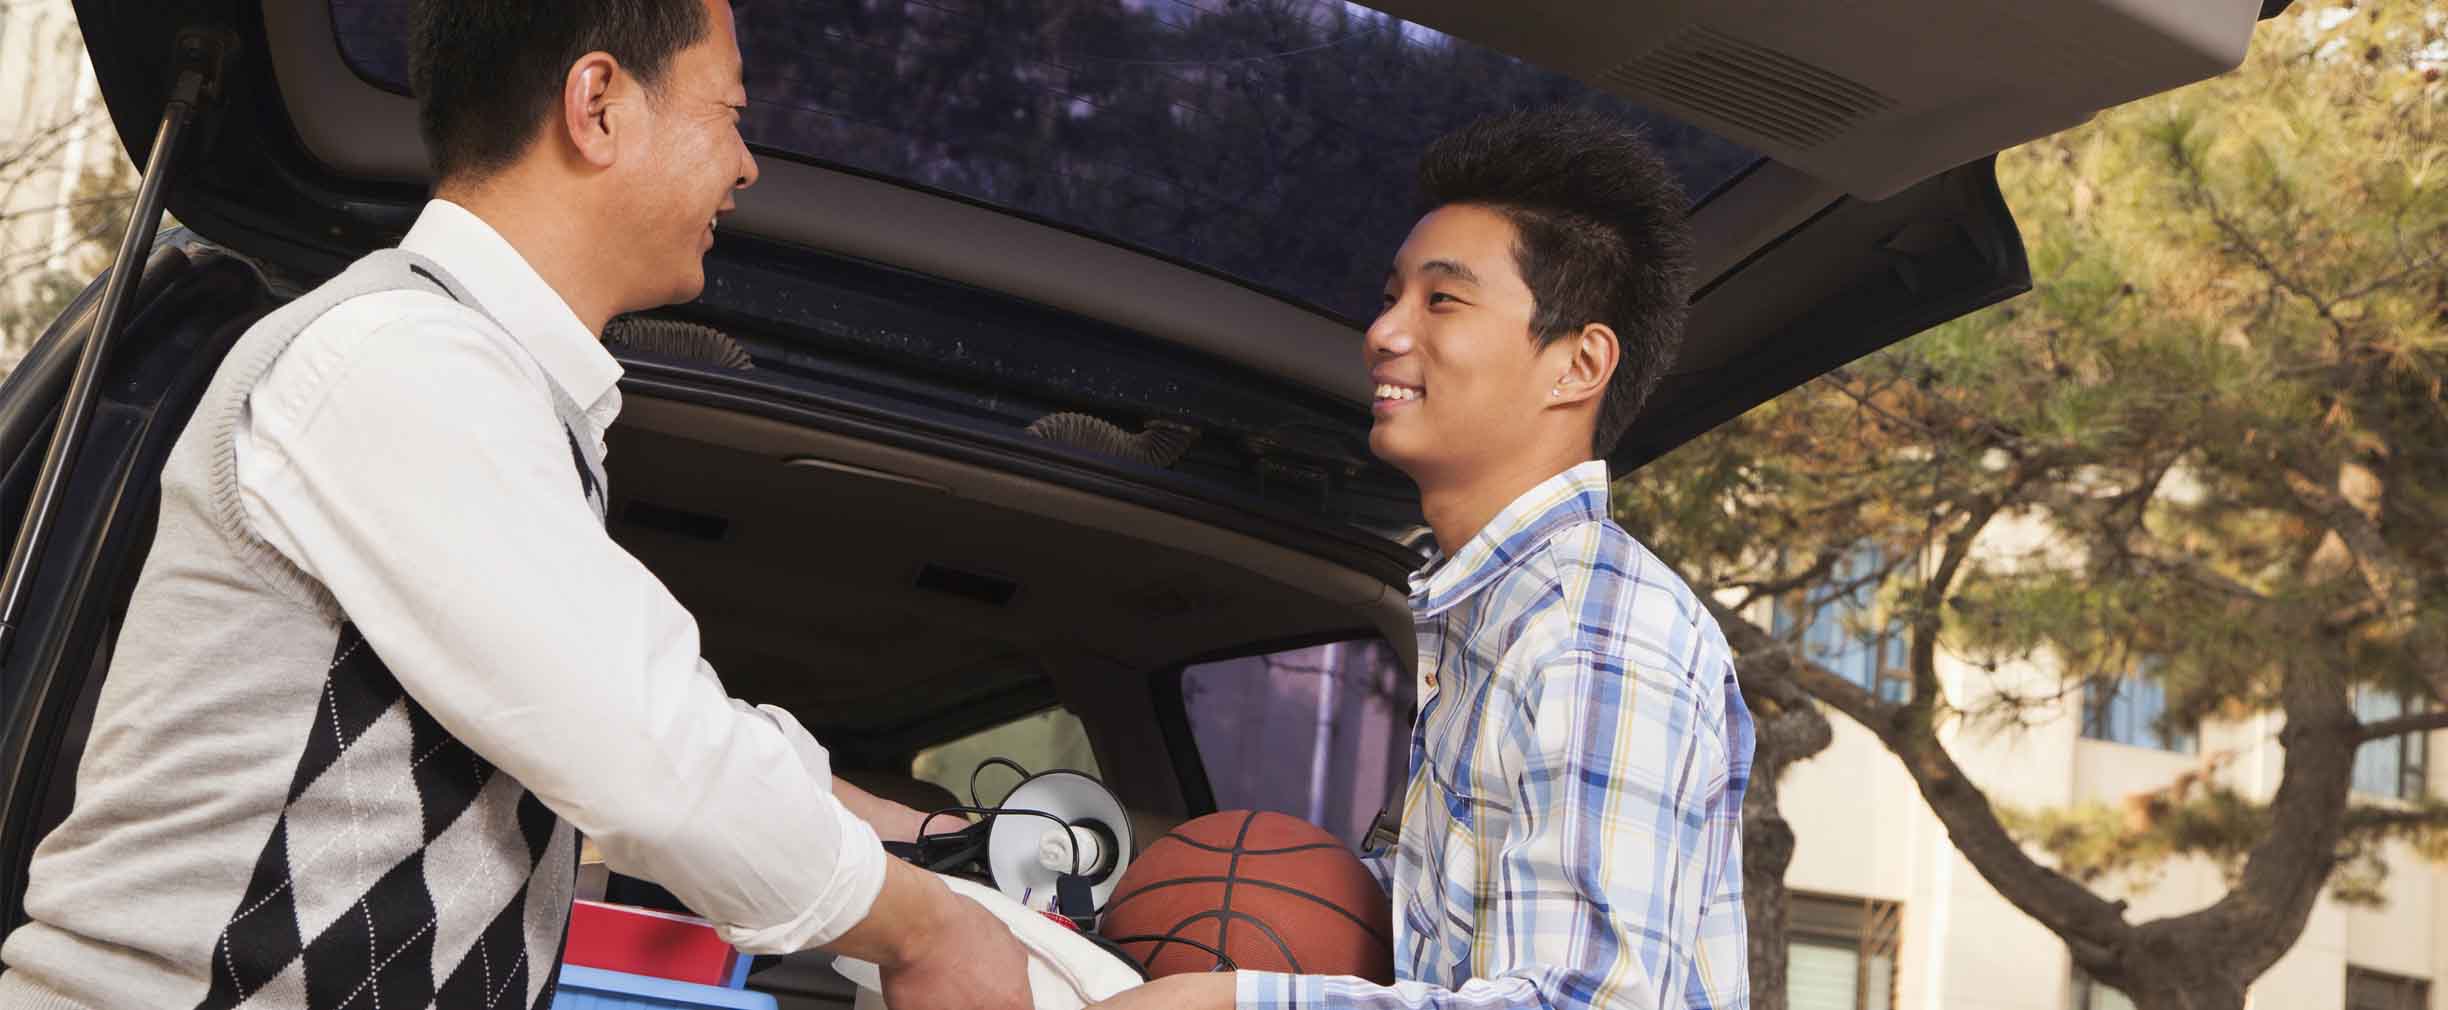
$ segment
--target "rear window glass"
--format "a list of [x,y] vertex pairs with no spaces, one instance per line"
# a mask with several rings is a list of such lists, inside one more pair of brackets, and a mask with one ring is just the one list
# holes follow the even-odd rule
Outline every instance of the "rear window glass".
[[1396,651],[1378,639],[1327,644],[1189,666],[1182,671],[1180,700],[1218,810],[1251,809],[1286,813],[1318,825],[1358,849],[1378,811],[1400,798],[1407,771],[1414,683]]
[[[1735,143],[1509,57],[1343,0],[763,0],[741,7],[740,34],[751,106],[742,129],[763,152],[853,169],[1019,213],[1205,269],[1352,321],[1374,316],[1386,262],[1412,222],[1412,165],[1432,139],[1485,113],[1559,105],[1587,106],[1647,127],[1696,201],[1758,159]],[[337,40],[347,61],[372,83],[406,93],[405,0],[331,0]]]
[[[1081,720],[1066,709],[1057,706],[917,753],[912,762],[911,777],[943,787],[965,804],[995,805],[1022,781],[1020,774],[1007,768],[980,766],[995,757],[1010,761],[1031,773],[1065,769],[1102,777]],[[977,791],[973,802],[971,787],[974,778]]]

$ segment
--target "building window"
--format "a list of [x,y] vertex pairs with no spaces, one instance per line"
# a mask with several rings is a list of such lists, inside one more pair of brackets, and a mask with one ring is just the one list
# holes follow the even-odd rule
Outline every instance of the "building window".
[[1911,689],[1908,629],[1900,619],[1880,613],[1877,600],[1880,581],[1872,576],[1888,566],[1884,550],[1865,545],[1841,560],[1830,575],[1828,584],[1802,596],[1776,601],[1772,616],[1773,633],[1783,639],[1800,626],[1804,656],[1872,692],[1883,701],[1898,703],[1909,700]]
[[[2427,733],[2410,733],[2391,738],[2369,741],[2357,750],[2351,785],[2355,791],[2371,795],[2412,800],[2427,796]],[[2356,690],[2355,707],[2358,720],[2371,723],[2428,710],[2424,699],[2369,687]]]
[[2136,1010],[2135,1004],[2122,992],[2090,977],[2078,968],[2074,974],[2072,1010]]
[[2428,981],[2350,966],[2347,970],[2345,1010],[2429,1010]]
[[1787,993],[1789,1010],[1894,1010],[1894,985],[1901,928],[1900,904],[1872,899],[1837,898],[1798,894],[1790,896],[1788,934]]
[[2165,686],[2157,677],[2144,673],[2111,680],[2093,680],[2085,683],[2082,732],[2084,738],[2191,754],[2197,747],[2193,733],[2164,725],[2167,706]]

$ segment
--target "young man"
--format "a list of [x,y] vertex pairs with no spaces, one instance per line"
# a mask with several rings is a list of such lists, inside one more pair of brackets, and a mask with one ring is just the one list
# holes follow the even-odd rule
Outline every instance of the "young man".
[[1485,121],[1438,141],[1419,170],[1427,211],[1398,253],[1365,348],[1376,390],[1372,450],[1416,479],[1442,556],[1412,580],[1420,659],[1429,689],[1415,733],[1399,843],[1390,855],[1397,985],[1381,988],[1356,979],[1272,974],[1177,976],[1123,995],[1114,1007],[1379,1008],[1617,1007],[1740,1010],[1749,1004],[1737,819],[1752,752],[1752,729],[1722,634],[1692,591],[1610,518],[1608,471],[1603,461],[1677,354],[1686,302],[1687,202],[1666,166],[1640,138],[1594,115],[1555,112]]
[[997,918],[881,850],[876,827],[906,838],[915,815],[832,780],[826,754],[788,713],[732,701],[700,657],[694,620],[601,526],[603,434],[618,412],[620,368],[598,340],[613,315],[696,297],[716,220],[758,173],[736,125],[745,97],[731,8],[718,0],[420,0],[413,11],[412,68],[438,189],[400,249],[377,253],[253,327],[223,364],[164,471],[160,523],[102,692],[71,815],[36,852],[24,926],[1,950],[0,1008],[235,1007],[540,1007],[550,1000],[576,866],[573,827],[595,840],[613,868],[663,884],[752,953],[822,947],[882,965],[887,995],[902,1009],[1030,1006],[1023,952]]

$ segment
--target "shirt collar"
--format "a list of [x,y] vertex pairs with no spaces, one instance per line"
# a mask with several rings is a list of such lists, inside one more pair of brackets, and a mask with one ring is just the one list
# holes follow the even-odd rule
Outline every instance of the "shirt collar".
[[591,409],[612,392],[623,373],[622,367],[564,300],[508,241],[476,214],[448,200],[430,200],[399,247],[434,261],[468,290],[478,304],[535,358],[548,375],[578,406]]
[[1573,467],[1537,485],[1514,500],[1451,557],[1437,557],[1411,578],[1411,604],[1417,618],[1432,617],[1470,598],[1561,529],[1584,522],[1604,521],[1611,515],[1608,465],[1602,460],[1591,460]]

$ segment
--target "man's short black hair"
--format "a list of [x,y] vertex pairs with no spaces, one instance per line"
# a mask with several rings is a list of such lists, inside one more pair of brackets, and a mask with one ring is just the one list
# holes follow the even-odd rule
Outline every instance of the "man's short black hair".
[[650,89],[658,86],[674,57],[712,31],[712,19],[703,0],[416,0],[412,7],[409,55],[411,85],[420,102],[420,127],[438,178],[479,177],[506,168],[525,152],[559,103],[567,73],[581,56],[604,50]]
[[1531,331],[1542,348],[1595,322],[1611,327],[1620,339],[1621,360],[1601,400],[1592,453],[1603,456],[1613,449],[1679,351],[1686,312],[1690,250],[1687,198],[1674,173],[1638,130],[1589,111],[1559,109],[1488,117],[1437,140],[1422,159],[1418,181],[1425,211],[1457,205],[1485,206],[1505,216],[1517,230],[1516,265],[1535,298]]

